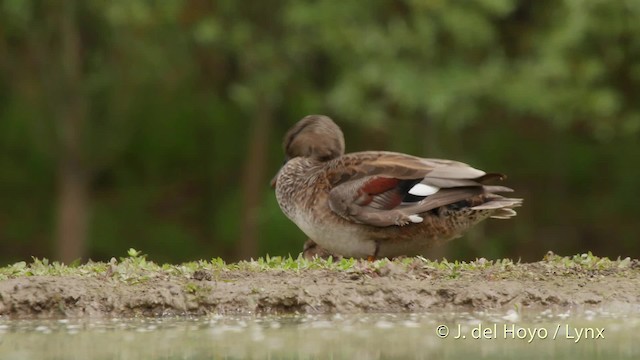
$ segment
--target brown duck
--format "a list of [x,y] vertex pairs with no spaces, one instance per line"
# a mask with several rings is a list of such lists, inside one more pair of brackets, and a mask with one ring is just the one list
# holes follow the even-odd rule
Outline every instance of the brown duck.
[[523,199],[507,198],[494,193],[513,191],[509,187],[485,185],[488,180],[501,180],[505,176],[498,174],[489,174],[460,162],[449,160],[421,158],[396,152],[369,151],[344,154],[345,146],[342,130],[327,116],[311,115],[302,119],[289,130],[284,138],[285,163],[271,183],[275,185],[277,201],[282,210],[310,239],[304,246],[315,254],[331,254],[359,258],[391,257],[421,254],[431,247],[460,236],[469,228],[488,217],[506,219],[516,215],[513,208],[521,205]]

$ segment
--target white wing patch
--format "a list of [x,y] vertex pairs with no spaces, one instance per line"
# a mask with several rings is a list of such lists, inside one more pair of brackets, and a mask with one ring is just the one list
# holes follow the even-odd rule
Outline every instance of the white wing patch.
[[417,215],[409,215],[409,220],[413,223],[421,223],[423,220],[423,218]]
[[422,183],[418,183],[411,188],[408,193],[412,195],[419,196],[427,196],[432,195],[439,191],[440,188],[428,185]]

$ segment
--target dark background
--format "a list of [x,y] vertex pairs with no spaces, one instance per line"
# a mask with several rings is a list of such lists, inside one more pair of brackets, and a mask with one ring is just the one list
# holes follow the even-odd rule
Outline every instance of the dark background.
[[283,160],[280,141],[287,128],[307,114],[328,114],[345,129],[348,151],[380,149],[462,160],[482,169],[507,173],[507,182],[525,202],[517,217],[509,221],[489,220],[464,237],[434,251],[431,256],[458,259],[510,257],[536,261],[549,249],[564,255],[590,251],[601,256],[639,256],[640,102],[640,1],[553,0],[403,1],[232,1],[130,1],[64,1],[0,0],[0,265],[34,256],[69,262],[77,258],[103,260],[124,255],[130,246],[143,251],[154,261],[170,262],[221,257],[229,261],[268,254],[297,256],[305,237],[280,211],[268,182]]

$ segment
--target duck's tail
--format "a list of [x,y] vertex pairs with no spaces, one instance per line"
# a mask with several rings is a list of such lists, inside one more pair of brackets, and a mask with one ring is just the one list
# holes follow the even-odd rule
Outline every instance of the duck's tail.
[[499,219],[508,219],[518,214],[512,209],[522,205],[523,199],[519,198],[508,198],[494,193],[499,192],[510,192],[514,191],[510,188],[502,186],[497,186],[485,185],[484,187],[486,202],[470,208],[474,210],[495,210],[489,217]]

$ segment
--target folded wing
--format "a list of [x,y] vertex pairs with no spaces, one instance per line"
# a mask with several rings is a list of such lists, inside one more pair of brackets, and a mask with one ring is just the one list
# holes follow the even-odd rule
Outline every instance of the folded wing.
[[422,222],[424,213],[437,208],[473,198],[476,203],[471,208],[475,210],[494,210],[491,217],[506,218],[516,215],[512,208],[521,205],[521,199],[510,199],[495,194],[495,192],[511,192],[510,187],[482,185],[486,181],[505,178],[499,174],[489,174],[463,163],[449,160],[420,158],[392,152],[362,152],[349,154],[326,164],[332,188],[329,195],[329,207],[338,215],[353,222],[382,227],[389,226],[399,226]]

